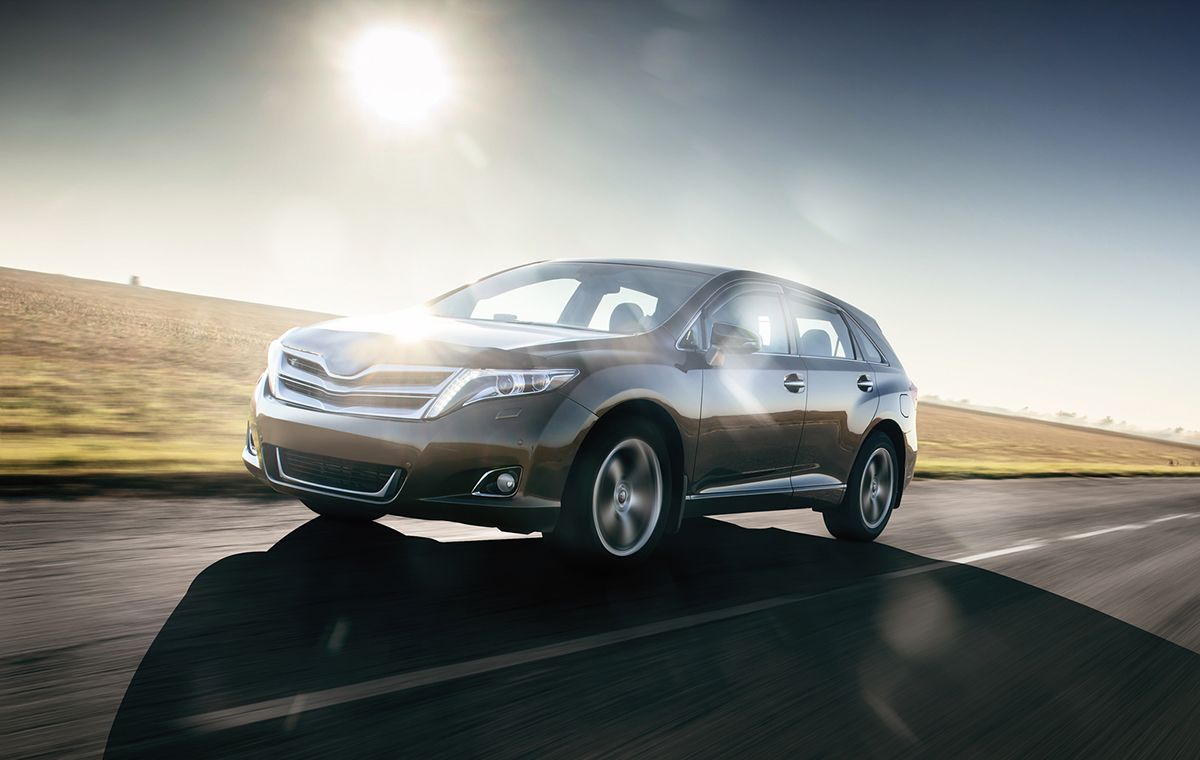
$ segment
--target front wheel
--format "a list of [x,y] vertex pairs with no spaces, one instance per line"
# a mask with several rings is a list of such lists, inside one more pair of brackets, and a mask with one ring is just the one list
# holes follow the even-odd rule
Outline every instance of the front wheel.
[[901,478],[897,455],[891,439],[885,433],[877,432],[868,437],[860,451],[852,470],[842,503],[823,514],[825,525],[835,538],[859,541],[872,541],[882,533],[899,499]]
[[572,469],[564,495],[558,525],[546,538],[570,557],[612,567],[630,565],[651,554],[665,531],[671,496],[670,464],[662,434],[653,424],[641,419],[625,416],[608,422],[589,439]]

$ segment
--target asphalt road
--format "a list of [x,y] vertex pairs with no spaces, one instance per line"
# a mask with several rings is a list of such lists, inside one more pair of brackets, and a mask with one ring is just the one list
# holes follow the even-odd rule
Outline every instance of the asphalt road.
[[7,757],[344,757],[585,756],[1062,757],[1200,757],[1200,480],[924,481],[913,486],[880,543],[859,546],[830,540],[812,512],[780,512],[693,521],[637,574],[597,578],[562,568],[538,541],[453,525],[398,520],[353,527],[312,519],[300,504],[225,500],[0,501],[0,755]]

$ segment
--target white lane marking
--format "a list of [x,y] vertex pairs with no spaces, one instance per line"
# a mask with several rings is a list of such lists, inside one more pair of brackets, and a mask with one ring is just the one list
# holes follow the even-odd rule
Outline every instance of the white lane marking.
[[1010,547],[952,559],[948,561],[964,564],[1045,547],[1057,541],[1070,541],[1090,538],[1116,532],[1141,530],[1156,524],[1178,519],[1200,518],[1200,513],[1179,513],[1151,519],[1142,523],[1117,525],[1085,532],[1063,536],[1057,539],[1033,541]]
[[1065,536],[1060,540],[1078,540],[1120,531],[1124,531],[1141,530],[1150,524],[1125,524],[1086,532]]
[[953,566],[951,562],[940,561],[868,577],[857,583],[811,594],[778,596],[755,602],[674,618],[507,653],[404,673],[318,691],[304,693],[193,715],[180,720],[178,726],[204,732],[218,731],[281,718],[293,719],[300,713],[344,704],[365,699],[398,693],[416,688],[579,653],[612,645],[744,616],[810,600],[860,589],[881,580],[908,577],[932,572]]
[[964,564],[992,558],[1036,549],[1041,548],[1047,544],[1044,542],[1034,542],[972,555],[970,555],[950,560],[952,562]]

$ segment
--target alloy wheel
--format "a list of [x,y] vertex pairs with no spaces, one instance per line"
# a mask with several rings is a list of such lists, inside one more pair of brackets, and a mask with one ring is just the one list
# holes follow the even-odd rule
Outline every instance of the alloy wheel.
[[606,551],[615,556],[627,556],[635,553],[643,547],[653,534],[661,515],[663,502],[663,484],[662,469],[657,454],[650,444],[640,439],[630,438],[617,443],[604,460],[597,474],[593,491],[593,520],[597,537]]
[[869,530],[878,527],[886,517],[892,505],[895,488],[894,465],[890,451],[880,446],[871,454],[863,471],[860,487],[859,505],[864,523]]

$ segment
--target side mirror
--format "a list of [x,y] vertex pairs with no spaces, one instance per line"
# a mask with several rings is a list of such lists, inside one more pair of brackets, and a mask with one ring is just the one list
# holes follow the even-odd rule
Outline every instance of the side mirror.
[[709,338],[709,348],[706,354],[706,359],[710,365],[715,367],[723,364],[725,354],[731,354],[735,355],[756,353],[761,350],[761,341],[757,334],[749,330],[732,324],[717,322],[712,325]]

